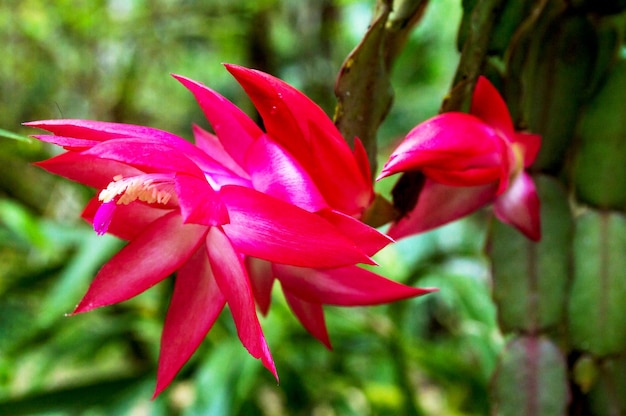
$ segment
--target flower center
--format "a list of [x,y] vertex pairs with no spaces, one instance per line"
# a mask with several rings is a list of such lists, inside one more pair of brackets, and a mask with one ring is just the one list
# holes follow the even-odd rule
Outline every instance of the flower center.
[[161,174],[147,174],[124,178],[120,175],[115,176],[113,181],[103,190],[99,194],[98,199],[104,203],[114,201],[118,204],[126,205],[137,200],[149,203],[167,204],[175,194],[173,175]]

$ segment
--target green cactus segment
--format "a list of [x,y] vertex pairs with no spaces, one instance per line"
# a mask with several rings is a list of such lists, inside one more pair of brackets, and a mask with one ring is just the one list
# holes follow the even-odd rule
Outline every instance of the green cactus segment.
[[598,357],[626,351],[626,216],[616,213],[590,211],[576,219],[576,229],[573,244],[574,267],[573,280],[568,311],[571,343],[577,349],[590,352]]
[[[583,16],[559,14],[546,24],[543,30],[529,30],[526,35],[530,37],[527,50],[521,47],[516,49],[515,53],[526,53],[523,58],[512,56],[512,62],[524,62],[521,71],[521,114],[516,117],[518,123],[527,126],[531,132],[542,134],[542,146],[534,167],[544,172],[557,173],[561,170],[565,152],[572,141],[575,127],[581,107],[588,95],[587,91],[589,80],[595,66],[597,51],[597,38],[593,25]],[[543,22],[538,22],[538,28],[543,28]]]
[[550,416],[566,414],[566,408],[569,396],[568,392],[566,364],[562,353],[551,341],[546,338],[538,336],[525,336],[514,338],[508,342],[503,351],[493,381],[492,414],[506,416]]
[[335,111],[335,123],[346,141],[353,147],[355,138],[359,139],[363,144],[367,153],[372,172],[376,172],[377,138],[376,132],[390,110],[393,98],[393,91],[390,79],[390,73],[393,62],[404,46],[412,29],[422,16],[428,1],[422,0],[378,0],[376,13],[368,30],[361,41],[348,56],[341,67],[335,86],[335,91],[338,101]]
[[598,362],[597,367],[598,375],[589,396],[590,405],[588,410],[588,414],[597,415],[622,415],[626,414],[626,357],[622,357],[615,359],[609,359]]
[[505,53],[513,36],[523,22],[523,20],[529,13],[533,6],[533,3],[526,0],[509,0],[504,2],[502,11],[497,20],[492,34],[489,46],[489,53],[503,56]]
[[573,180],[577,198],[582,202],[596,207],[621,210],[626,210],[626,110],[624,106],[626,99],[626,60],[621,60],[613,68],[601,89],[588,106],[578,126],[578,136],[579,146],[574,165]]
[[569,277],[570,247],[572,232],[572,222],[566,194],[559,182],[549,177],[538,175],[535,180],[541,202],[542,240],[538,243],[533,243],[517,231],[509,226],[494,221],[488,248],[491,259],[494,287],[493,296],[498,308],[498,317],[501,328],[504,332],[518,331],[531,332],[553,328],[562,323],[566,302],[566,288]]

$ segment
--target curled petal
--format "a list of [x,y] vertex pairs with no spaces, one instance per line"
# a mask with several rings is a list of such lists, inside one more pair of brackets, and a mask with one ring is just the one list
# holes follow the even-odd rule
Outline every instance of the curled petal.
[[227,236],[216,227],[212,227],[207,234],[207,251],[209,259],[217,284],[224,295],[228,304],[235,323],[240,340],[251,355],[256,358],[260,358],[265,366],[278,379],[277,372],[257,316],[251,287],[243,263],[231,244]]
[[177,174],[175,178],[176,190],[184,223],[189,223],[207,225],[220,225],[228,223],[229,219],[226,207],[221,200],[218,194],[204,178],[201,179],[194,176],[183,174]]
[[431,180],[427,179],[418,197],[417,203],[411,211],[390,227],[387,234],[394,239],[398,239],[433,229],[458,219],[469,214],[487,204],[492,202],[496,194],[497,184],[493,184],[471,187],[453,187],[440,184]]
[[277,278],[285,289],[300,298],[308,302],[341,306],[360,306],[381,304],[426,294],[436,290],[409,287],[385,278],[367,270],[356,266],[328,269],[317,269],[305,268],[283,265],[274,265],[274,270]]
[[485,76],[479,76],[475,89],[473,93],[470,113],[481,119],[486,123],[502,133],[509,141],[513,141],[514,133],[514,126],[508,109],[504,100],[498,91],[489,81]]
[[230,223],[223,226],[224,231],[236,248],[244,254],[274,262],[297,265],[304,267],[337,267],[359,263],[374,263],[371,259],[364,253],[348,238],[327,221],[317,215],[290,204],[268,196],[254,190],[237,186],[223,186],[220,191],[221,196],[229,211]]
[[84,297],[76,308],[74,313],[79,313],[126,300],[139,294],[158,283],[179,268],[193,253],[202,241],[206,232],[206,227],[192,224],[183,225],[179,212],[174,212],[156,220],[119,252],[107,263],[99,271]]
[[507,147],[503,145],[502,140],[491,127],[472,115],[461,113],[446,113],[434,117],[416,126],[394,151],[385,165],[378,179],[403,171],[420,170],[428,177],[443,184],[453,186],[468,186],[483,185],[501,179],[507,180],[508,172],[503,172],[502,165],[508,156]]
[[211,270],[205,248],[201,246],[190,259],[179,270],[176,277],[173,295],[169,306],[162,333],[158,367],[156,388],[154,398],[169,385],[177,373],[193,354],[203,340],[224,307],[226,301],[224,296],[218,288]]
[[500,221],[513,226],[519,230],[529,238],[534,241],[539,241],[541,237],[540,212],[540,201],[532,178],[523,171],[512,181],[510,186],[506,192],[498,197],[495,202],[494,207],[495,214]]
[[298,297],[286,290],[284,290],[285,298],[290,308],[307,331],[325,345],[328,349],[332,349],[330,340],[325,321],[324,313],[322,305],[316,303],[308,302]]

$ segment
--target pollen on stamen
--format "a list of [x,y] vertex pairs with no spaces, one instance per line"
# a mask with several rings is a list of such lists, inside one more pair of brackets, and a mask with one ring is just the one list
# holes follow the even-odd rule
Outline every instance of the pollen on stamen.
[[170,176],[166,178],[156,177],[153,175],[143,175],[127,178],[122,178],[118,174],[110,184],[103,190],[99,194],[98,199],[104,203],[115,201],[119,205],[127,205],[137,200],[149,203],[167,204],[171,200],[173,192],[173,187]]

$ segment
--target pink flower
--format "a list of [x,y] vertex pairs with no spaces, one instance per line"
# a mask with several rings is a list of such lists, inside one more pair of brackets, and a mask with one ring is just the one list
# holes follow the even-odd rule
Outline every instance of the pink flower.
[[[239,109],[214,91],[196,82],[179,77],[180,81],[194,94],[224,149],[229,149],[237,164],[269,171],[263,180],[253,180],[255,187],[319,215],[340,229],[370,256],[391,242],[387,237],[357,220],[373,198],[370,168],[364,149],[357,139],[355,151],[351,150],[327,115],[313,102],[297,90],[280,80],[262,72],[228,64],[228,69],[242,85],[251,98],[262,117],[266,132],[262,131]],[[354,265],[333,269],[305,268],[270,262],[247,256],[246,262],[255,298],[262,313],[268,313],[271,300],[271,291],[275,281],[279,281],[288,303],[295,315],[309,332],[330,348],[330,342],[324,320],[323,305],[353,306],[379,304],[429,293],[433,289],[416,289],[401,285]],[[281,165],[276,163],[284,157],[268,152],[269,148],[287,153],[290,163]],[[259,137],[265,144],[263,153],[257,151],[254,157],[245,154],[258,146]],[[196,139],[198,143],[198,134],[209,135],[206,131],[196,130]]]
[[[25,123],[54,133],[35,137],[64,147],[67,152],[37,164],[49,171],[100,190],[85,208],[83,216],[99,234],[110,233],[130,242],[100,270],[74,314],[130,299],[177,271],[175,286],[163,329],[155,396],[162,391],[194,352],[227,303],[243,345],[277,377],[275,366],[256,314],[255,303],[266,313],[273,279],[278,279],[296,316],[310,332],[329,346],[321,304],[354,305],[373,304],[420,295],[431,290],[407,287],[355,266],[359,263],[373,264],[371,257],[391,240],[356,219],[372,197],[369,169],[358,149],[355,154],[337,140],[336,129],[305,96],[278,80],[260,72],[229,66],[230,71],[245,77],[248,86],[260,89],[254,95],[261,100],[269,91],[276,100],[255,102],[262,115],[274,117],[273,108],[279,108],[291,140],[289,150],[269,132],[285,138],[278,120],[266,122],[268,132],[263,132],[239,109],[217,93],[196,82],[180,76],[175,77],[194,94],[213,127],[215,135],[194,125],[195,146],[174,134],[146,127],[84,120],[56,120]],[[290,105],[299,105],[297,113],[290,110]]]
[[394,238],[399,238],[429,230],[460,218],[492,202],[495,214],[500,221],[512,225],[533,240],[538,241],[541,235],[540,226],[539,201],[532,177],[524,170],[535,161],[540,145],[540,136],[515,131],[511,117],[504,101],[495,88],[487,79],[481,76],[478,80],[472,99],[470,114],[451,112],[438,115],[416,126],[392,154],[383,169],[378,179],[403,171],[421,171],[426,178],[414,208],[405,216],[392,225],[388,234]]

